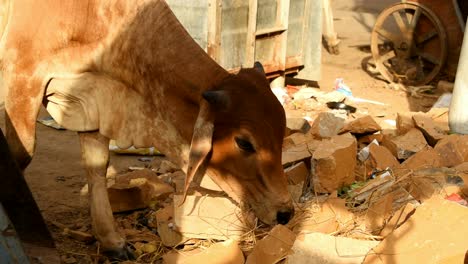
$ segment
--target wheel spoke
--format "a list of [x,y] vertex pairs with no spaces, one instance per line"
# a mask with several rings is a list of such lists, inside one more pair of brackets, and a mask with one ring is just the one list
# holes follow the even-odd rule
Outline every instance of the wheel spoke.
[[423,59],[424,59],[429,62],[435,65],[439,65],[440,64],[440,60],[434,56],[428,53],[420,51],[418,51],[417,54],[419,56]]
[[419,20],[421,14],[421,10],[418,6],[415,10],[415,12],[411,21],[410,28],[410,30],[414,31]]
[[400,10],[392,14],[401,32],[402,33],[406,33],[408,29],[407,28],[407,24],[403,21]]
[[430,31],[417,38],[417,45],[420,45],[424,43],[438,35],[438,32],[434,29]]
[[395,34],[388,31],[382,28],[380,28],[375,30],[379,35],[388,40],[392,42],[396,42],[394,41],[398,38],[397,37]]
[[384,62],[389,60],[395,57],[396,55],[394,51],[392,50],[391,50],[386,53],[382,55],[378,58],[379,62],[383,63]]

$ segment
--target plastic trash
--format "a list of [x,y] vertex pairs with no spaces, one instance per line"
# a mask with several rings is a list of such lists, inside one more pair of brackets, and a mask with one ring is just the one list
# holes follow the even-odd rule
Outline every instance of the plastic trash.
[[342,78],[336,78],[335,81],[335,90],[343,94],[348,97],[352,96],[352,92],[350,88],[344,83],[344,79]]
[[452,93],[445,93],[441,95],[433,106],[432,108],[449,108],[452,98]]
[[278,87],[277,88],[273,88],[271,89],[274,94],[277,98],[281,104],[282,105],[283,105],[288,102],[289,102],[290,98],[287,92],[287,89]]
[[358,155],[358,159],[362,162],[363,162],[368,159],[369,155],[369,149],[372,144],[380,145],[376,139],[374,139],[365,147],[359,151]]

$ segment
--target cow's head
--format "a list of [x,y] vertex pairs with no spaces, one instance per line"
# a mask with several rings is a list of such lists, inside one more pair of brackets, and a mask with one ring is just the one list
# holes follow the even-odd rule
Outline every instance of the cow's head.
[[253,69],[242,69],[238,74],[230,76],[221,83],[216,89],[204,92],[199,115],[196,122],[191,147],[185,188],[186,192],[195,175],[200,175],[208,167],[215,182],[234,199],[246,203],[251,206],[259,219],[268,224],[285,224],[292,218],[294,211],[291,199],[287,189],[287,183],[281,162],[282,144],[285,128],[285,111],[274,95],[270,88],[261,64],[257,63]]

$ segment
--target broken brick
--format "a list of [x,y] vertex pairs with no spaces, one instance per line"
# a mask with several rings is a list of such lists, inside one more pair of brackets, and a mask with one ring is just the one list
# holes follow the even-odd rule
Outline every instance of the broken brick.
[[294,133],[283,139],[286,140],[290,139],[294,145],[300,145],[306,143],[307,141],[306,135],[302,133]]
[[354,120],[344,125],[345,126],[341,129],[340,133],[346,133],[348,132],[354,134],[371,134],[380,131],[381,129],[380,125],[371,117],[371,116],[368,115],[361,117]]
[[291,197],[292,201],[296,203],[300,202],[300,199],[302,195],[304,186],[304,182],[302,182],[298,184],[289,184],[287,185],[287,189]]
[[309,150],[308,146],[309,145],[305,143],[300,145],[291,147],[282,151],[282,164],[284,165],[289,164],[293,162],[301,161],[305,159],[310,158],[312,155]]
[[285,169],[284,172],[287,178],[289,183],[295,185],[305,181],[309,174],[309,171],[307,167],[304,162],[300,162]]
[[445,136],[441,129],[440,129],[434,124],[433,120],[429,116],[421,114],[417,114],[412,117],[417,128],[419,128],[425,137],[430,146],[435,146],[436,143]]
[[442,161],[439,153],[435,150],[429,146],[426,147],[426,148],[413,155],[406,160],[401,164],[401,168],[403,168],[415,170],[423,168],[434,168],[441,167],[442,165]]
[[314,121],[311,128],[311,133],[314,137],[319,139],[326,138],[330,138],[333,136],[337,135],[344,125],[344,119],[340,117],[336,117],[333,113],[327,112],[321,112]]
[[431,108],[426,114],[430,116],[434,122],[437,127],[444,133],[448,134],[450,130],[449,125],[448,119],[449,119],[448,115],[449,109],[447,108]]
[[163,182],[156,174],[149,170],[145,169],[129,173],[116,177],[116,183],[113,185],[107,188],[110,203],[113,212],[121,212],[144,208],[148,206],[150,202],[156,199],[163,199],[165,198],[174,191],[173,187]]
[[267,236],[260,240],[255,246],[253,250],[247,259],[246,264],[255,264],[260,263],[269,264],[273,264],[277,263],[286,256],[289,252],[294,243],[296,236],[293,232],[286,227],[282,225],[276,225],[270,232]]
[[361,144],[368,144],[372,142],[373,140],[377,140],[378,143],[381,143],[383,140],[384,135],[379,133],[378,134],[374,134],[362,136],[358,137],[358,143]]
[[441,158],[442,162],[442,166],[447,167],[452,167],[460,164],[464,162],[468,161],[468,135],[458,135],[454,134],[445,137],[438,142],[434,148],[439,154]]
[[414,128],[403,135],[392,138],[385,137],[382,145],[388,148],[397,159],[406,159],[425,148],[428,145],[421,131],[415,128]]
[[377,145],[378,144],[370,144],[369,147],[369,161],[372,168],[379,170],[383,170],[387,168],[391,168],[395,167],[399,165],[399,163],[396,158],[392,154],[386,147]]
[[412,117],[419,112],[405,112],[403,113],[397,113],[396,121],[397,135],[403,135],[415,127],[414,121]]
[[323,140],[313,155],[312,160],[314,189],[318,192],[332,192],[345,185],[350,184],[355,180],[354,171],[356,164],[356,158],[357,144],[356,140],[350,133],[337,136],[335,136],[328,140]]
[[308,132],[311,127],[309,123],[306,119],[302,118],[287,118],[286,121],[286,127],[291,130],[291,133],[299,132],[303,133],[303,134]]

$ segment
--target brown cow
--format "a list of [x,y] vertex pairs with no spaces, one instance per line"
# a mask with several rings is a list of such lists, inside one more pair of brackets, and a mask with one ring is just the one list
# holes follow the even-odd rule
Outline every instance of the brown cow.
[[235,200],[249,204],[260,219],[267,224],[287,223],[294,213],[281,163],[281,148],[285,127],[285,112],[271,91],[262,69],[243,69],[236,75],[229,74],[206,54],[193,40],[178,21],[165,2],[154,0],[15,0],[8,4],[9,15],[1,41],[2,68],[8,91],[6,99],[7,137],[18,163],[24,170],[32,158],[35,144],[35,120],[42,102],[57,122],[68,129],[79,132],[83,160],[90,188],[90,203],[93,229],[97,238],[105,249],[121,252],[125,244],[124,238],[116,231],[106,190],[105,175],[109,158],[108,147],[109,139],[115,139],[122,149],[133,145],[137,147],[155,146],[186,172],[185,192],[193,180],[207,172],[219,186]]

